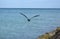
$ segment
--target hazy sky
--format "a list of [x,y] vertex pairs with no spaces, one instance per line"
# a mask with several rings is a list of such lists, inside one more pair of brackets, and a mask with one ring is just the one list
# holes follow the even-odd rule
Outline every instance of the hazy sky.
[[0,0],[0,8],[60,8],[60,0]]

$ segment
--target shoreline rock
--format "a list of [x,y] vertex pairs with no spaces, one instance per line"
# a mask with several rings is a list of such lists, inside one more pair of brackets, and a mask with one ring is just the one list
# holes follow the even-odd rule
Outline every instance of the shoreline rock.
[[55,39],[56,35],[56,31],[57,33],[59,31],[60,33],[60,27],[57,27],[56,29],[50,32],[48,32],[38,37],[37,39]]

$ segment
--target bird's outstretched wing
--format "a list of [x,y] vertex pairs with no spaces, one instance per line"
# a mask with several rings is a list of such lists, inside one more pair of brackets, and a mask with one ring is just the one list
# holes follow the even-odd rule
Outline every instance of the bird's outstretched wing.
[[40,16],[41,15],[36,15],[31,18],[30,19]]
[[22,13],[19,13],[22,15],[28,19],[28,17]]

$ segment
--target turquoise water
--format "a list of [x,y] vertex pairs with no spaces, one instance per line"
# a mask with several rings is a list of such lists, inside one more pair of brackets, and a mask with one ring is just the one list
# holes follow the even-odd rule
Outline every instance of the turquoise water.
[[[57,27],[60,27],[60,9],[14,9],[10,8],[12,9],[6,8],[8,9],[4,8],[5,9],[0,8],[0,39],[35,39],[40,35],[45,34],[43,33],[49,32],[53,30]],[[30,18],[34,16],[35,15],[39,15],[41,16],[31,19],[31,20],[29,23],[27,20],[24,16],[20,15],[20,11],[21,12],[28,16],[28,18]]]

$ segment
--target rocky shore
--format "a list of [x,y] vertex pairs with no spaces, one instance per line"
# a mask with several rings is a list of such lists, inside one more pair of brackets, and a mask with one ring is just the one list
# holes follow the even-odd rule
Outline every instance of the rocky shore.
[[60,27],[57,27],[56,29],[50,32],[48,32],[38,37],[37,39],[60,39]]

